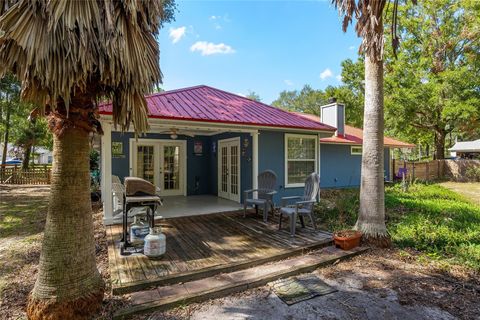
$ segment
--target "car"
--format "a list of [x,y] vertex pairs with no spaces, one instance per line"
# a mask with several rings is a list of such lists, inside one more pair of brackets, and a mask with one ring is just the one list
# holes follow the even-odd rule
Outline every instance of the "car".
[[16,159],[8,159],[10,160],[6,160],[4,164],[11,165],[13,165],[22,164],[22,160]]

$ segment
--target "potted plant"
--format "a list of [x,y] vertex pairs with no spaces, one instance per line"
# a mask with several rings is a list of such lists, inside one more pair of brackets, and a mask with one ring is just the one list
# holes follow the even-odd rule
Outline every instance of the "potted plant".
[[349,250],[359,246],[362,234],[360,231],[354,230],[339,230],[341,231],[336,231],[333,236],[334,242],[336,247],[339,247],[344,250]]

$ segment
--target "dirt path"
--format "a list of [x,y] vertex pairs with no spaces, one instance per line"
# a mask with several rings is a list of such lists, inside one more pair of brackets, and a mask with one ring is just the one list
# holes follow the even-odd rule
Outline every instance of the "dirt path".
[[480,182],[474,182],[466,183],[468,182],[463,183],[459,182],[449,182],[451,181],[447,182],[439,183],[440,185],[458,193],[462,195],[471,200],[478,205],[480,205]]
[[146,317],[138,317],[137,319],[159,320],[168,319],[199,319],[208,320],[231,319],[376,319],[399,319],[406,320],[413,319],[479,319],[480,307],[480,284],[474,280],[475,275],[469,273],[464,270],[452,270],[448,273],[441,273],[430,265],[420,265],[411,258],[414,253],[410,254],[396,250],[375,250],[368,253],[323,269],[319,269],[314,273],[330,285],[338,289],[338,292],[315,298],[289,306],[283,303],[268,286],[204,303],[180,308],[163,313],[156,313]]

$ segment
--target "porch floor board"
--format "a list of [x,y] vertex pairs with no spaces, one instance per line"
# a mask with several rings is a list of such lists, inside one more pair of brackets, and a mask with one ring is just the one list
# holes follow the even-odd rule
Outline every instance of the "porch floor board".
[[140,290],[155,285],[171,284],[200,278],[214,274],[236,270],[304,253],[309,250],[320,248],[331,243],[331,233],[314,229],[310,227],[302,228],[298,225],[295,239],[291,239],[287,220],[284,221],[285,228],[278,230],[278,216],[270,216],[268,222],[264,223],[260,214],[251,213],[244,219],[241,212],[215,214],[174,218],[157,221],[157,225],[162,225],[162,232],[166,234],[167,240],[167,252],[161,259],[149,259],[141,254],[133,254],[129,256],[121,256],[119,250],[121,234],[121,225],[115,225],[107,226],[109,263],[114,295]]

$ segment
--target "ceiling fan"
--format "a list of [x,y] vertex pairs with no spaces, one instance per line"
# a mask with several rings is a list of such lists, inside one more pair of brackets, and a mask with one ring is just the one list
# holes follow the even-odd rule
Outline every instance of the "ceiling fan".
[[170,138],[174,140],[178,138],[178,134],[185,135],[185,136],[194,137],[195,135],[191,133],[177,129],[178,128],[169,128],[171,129],[159,132],[160,133],[168,133],[170,134]]

